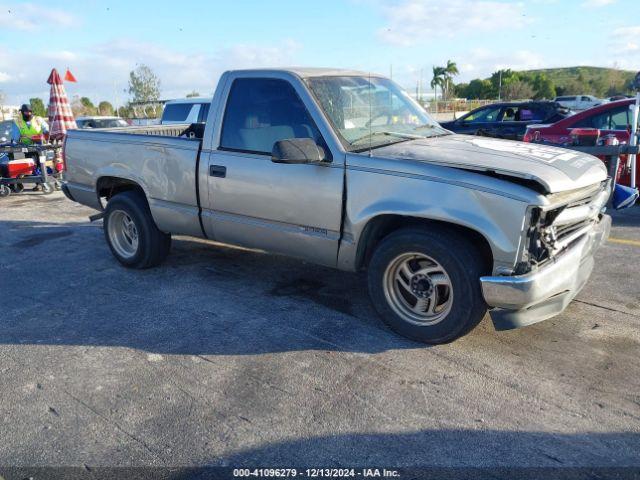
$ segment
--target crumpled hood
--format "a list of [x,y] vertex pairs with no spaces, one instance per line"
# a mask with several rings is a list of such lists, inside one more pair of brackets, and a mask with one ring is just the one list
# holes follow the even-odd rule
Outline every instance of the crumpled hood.
[[494,172],[508,176],[532,180],[538,183],[549,193],[555,193],[585,187],[607,179],[607,171],[603,162],[594,156],[561,148],[514,141],[464,135],[448,135],[439,137],[411,140],[373,150],[375,156],[411,160],[477,171]]

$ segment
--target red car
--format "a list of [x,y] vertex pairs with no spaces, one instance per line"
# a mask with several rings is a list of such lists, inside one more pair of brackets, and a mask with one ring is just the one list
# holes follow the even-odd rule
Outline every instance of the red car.
[[[575,114],[550,125],[529,125],[522,140],[526,142],[541,142],[559,145],[569,145],[572,141],[570,133],[573,128],[592,128],[599,129],[601,137],[612,134],[622,143],[628,143],[630,138],[632,115],[631,106],[635,103],[635,99],[625,99],[600,105]],[[630,179],[630,168],[628,168],[626,156],[622,156],[618,179],[621,184],[629,185]],[[640,184],[640,163],[636,169],[636,184]],[[640,156],[636,161],[640,160]]]

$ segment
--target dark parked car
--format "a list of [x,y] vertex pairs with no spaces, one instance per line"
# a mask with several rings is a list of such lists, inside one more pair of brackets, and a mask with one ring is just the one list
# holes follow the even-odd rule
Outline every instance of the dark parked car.
[[485,136],[516,140],[522,140],[528,124],[553,123],[569,116],[572,112],[568,109],[555,102],[543,101],[497,103],[478,108],[453,121],[440,123],[443,127],[456,133]]

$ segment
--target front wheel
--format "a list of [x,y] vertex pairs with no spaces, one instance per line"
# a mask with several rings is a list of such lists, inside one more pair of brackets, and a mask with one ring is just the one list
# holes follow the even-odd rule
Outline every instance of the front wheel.
[[479,279],[484,273],[484,262],[481,253],[469,242],[454,232],[433,230],[405,229],[394,233],[383,239],[376,249],[369,265],[368,276],[369,290],[373,305],[387,325],[403,336],[426,343],[446,343],[466,334],[478,324],[486,312],[486,305],[483,298]]
[[106,240],[112,253],[120,263],[127,267],[141,269],[158,265],[165,259],[169,252],[171,243],[171,236],[159,230],[154,221],[144,195],[136,191],[127,191],[116,195],[108,201],[104,217],[104,231]]

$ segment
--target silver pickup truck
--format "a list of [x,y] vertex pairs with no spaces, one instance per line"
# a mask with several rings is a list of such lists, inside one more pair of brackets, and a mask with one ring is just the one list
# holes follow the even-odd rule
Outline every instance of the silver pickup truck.
[[288,255],[348,271],[366,270],[371,301],[385,322],[403,336],[429,343],[448,342],[472,330],[489,310],[496,329],[509,329],[541,321],[562,312],[587,281],[592,269],[594,251],[607,239],[611,218],[603,214],[611,189],[604,164],[595,157],[567,150],[501,140],[452,134],[436,122],[398,86],[384,77],[359,72],[324,69],[233,70],[221,76],[205,125],[199,124],[69,131],[64,150],[67,172],[64,190],[69,199],[103,211],[105,238],[114,256],[126,267],[145,268],[157,265],[169,254],[172,234],[193,236]]

